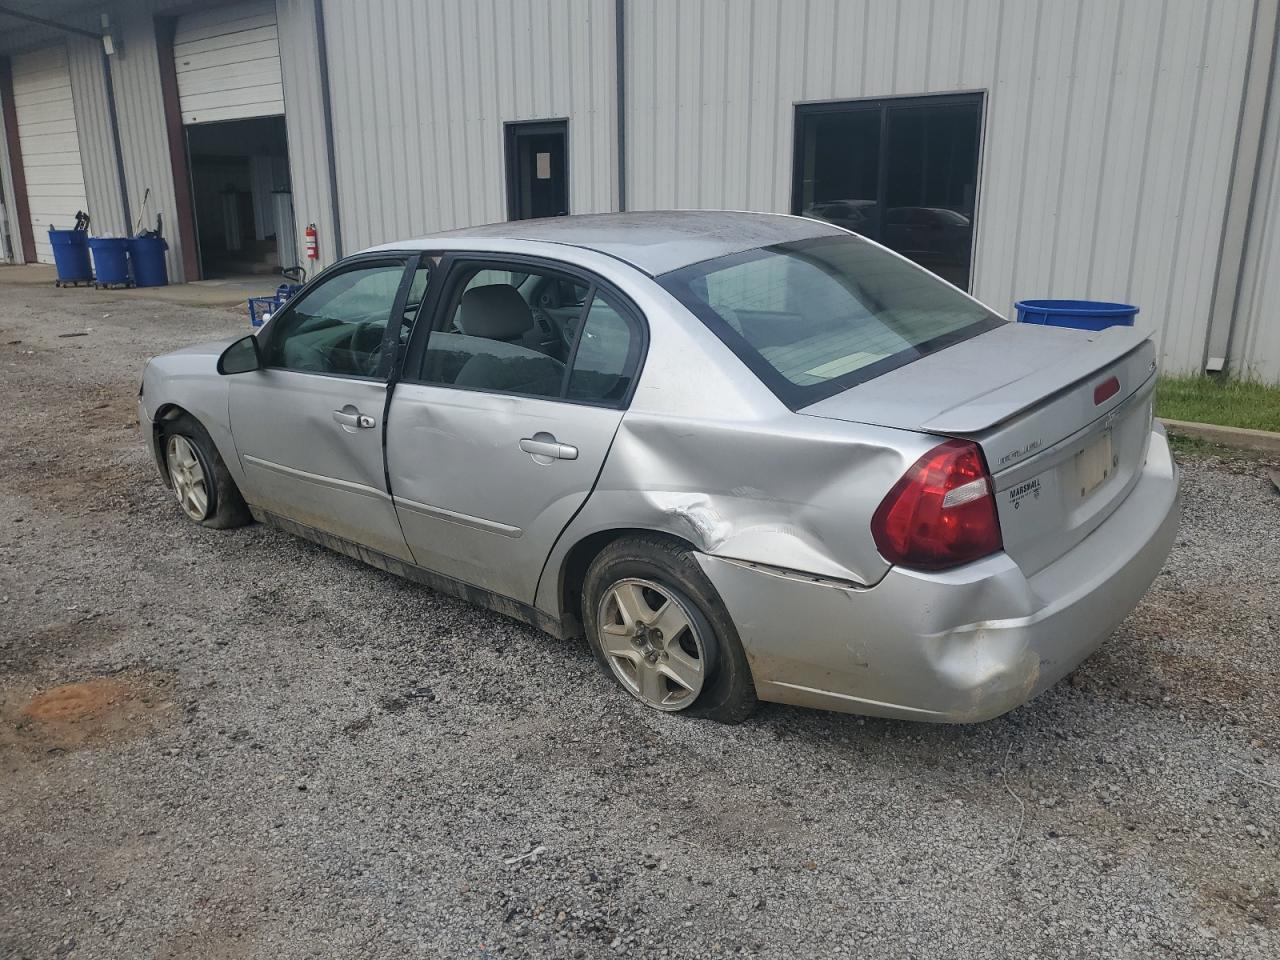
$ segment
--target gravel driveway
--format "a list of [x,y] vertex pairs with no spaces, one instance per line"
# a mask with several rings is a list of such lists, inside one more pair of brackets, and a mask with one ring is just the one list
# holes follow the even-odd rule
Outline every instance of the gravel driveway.
[[760,957],[1280,957],[1280,501],[1257,461],[1210,458],[1184,461],[1185,524],[1173,556],[1148,597],[1105,648],[1068,680],[1013,714],[975,727],[937,727],[764,706],[748,724],[730,728],[646,712],[601,675],[583,644],[563,642],[259,526],[221,534],[186,523],[155,477],[134,426],[138,371],[145,356],[244,328],[240,315],[130,300],[129,294],[0,285],[0,899],[2,957]]

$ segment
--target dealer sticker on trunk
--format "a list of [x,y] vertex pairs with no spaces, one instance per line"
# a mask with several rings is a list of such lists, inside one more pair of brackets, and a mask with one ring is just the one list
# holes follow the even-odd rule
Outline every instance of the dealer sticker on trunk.
[[1076,455],[1075,462],[1081,497],[1086,497],[1108,479],[1113,469],[1112,433],[1108,430],[1096,441]]

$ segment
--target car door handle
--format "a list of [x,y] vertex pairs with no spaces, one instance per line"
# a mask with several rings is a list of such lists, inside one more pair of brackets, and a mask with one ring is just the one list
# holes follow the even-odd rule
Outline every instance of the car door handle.
[[368,429],[373,428],[376,424],[375,418],[355,412],[349,412],[345,410],[335,410],[332,417],[336,423],[348,427]]
[[539,456],[563,460],[576,460],[579,454],[577,446],[560,443],[553,439],[545,440],[534,438],[522,438],[519,443],[521,450],[535,457]]

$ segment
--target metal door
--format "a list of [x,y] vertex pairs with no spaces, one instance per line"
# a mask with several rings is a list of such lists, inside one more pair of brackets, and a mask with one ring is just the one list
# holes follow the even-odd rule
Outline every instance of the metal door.
[[[402,559],[410,559],[388,491],[383,463],[383,423],[390,359],[379,346],[375,372],[334,372],[335,359],[365,332],[371,351],[376,330],[385,338],[388,316],[404,301],[406,277],[402,258],[349,263],[299,295],[264,332],[264,369],[229,377],[229,411],[233,438],[244,469],[246,500],[268,511]],[[329,310],[308,341],[292,349],[288,331],[305,329],[297,316],[321,316],[321,309]],[[336,281],[356,290],[332,306],[312,307]]]
[[541,568],[555,540],[592,489],[623,414],[621,410],[553,400],[488,393],[415,383],[397,385],[388,414],[387,447],[388,469],[403,532],[417,564],[525,603],[532,603]]

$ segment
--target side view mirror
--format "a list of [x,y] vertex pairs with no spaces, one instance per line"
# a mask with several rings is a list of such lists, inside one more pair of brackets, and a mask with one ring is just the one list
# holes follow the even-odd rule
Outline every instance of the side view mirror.
[[228,375],[244,373],[259,370],[262,366],[259,344],[256,335],[248,335],[230,344],[218,358],[216,370],[221,375]]

